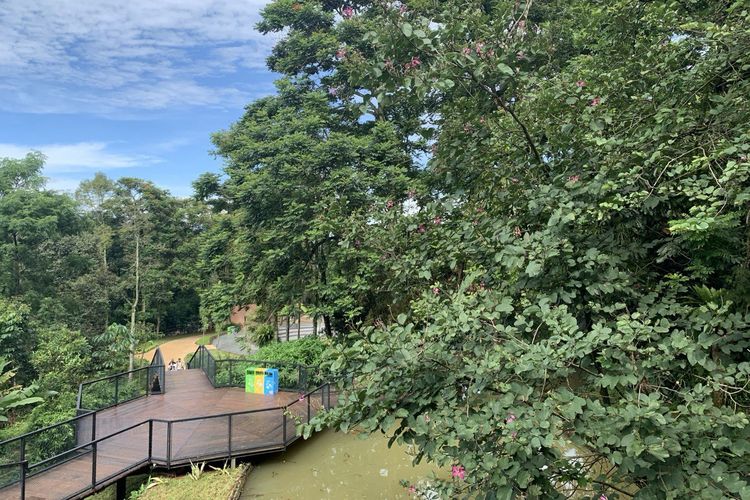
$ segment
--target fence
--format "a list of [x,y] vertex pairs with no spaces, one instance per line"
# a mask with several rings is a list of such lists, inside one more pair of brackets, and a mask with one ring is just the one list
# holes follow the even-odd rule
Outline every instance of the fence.
[[157,347],[151,365],[85,382],[80,384],[77,401],[77,409],[87,411],[98,411],[151,394],[161,394],[166,391],[165,382],[165,368],[162,355]]
[[[55,428],[82,419],[90,419],[90,425],[78,427],[77,445],[41,460],[30,460],[25,454],[29,434],[19,437],[21,443],[17,458],[0,466],[0,494],[14,487],[23,500],[31,487],[42,492],[52,487],[63,498],[69,498],[93,491],[123,475],[149,464],[170,467],[194,462],[282,450],[298,439],[297,425],[309,423],[315,415],[331,407],[331,393],[329,384],[324,384],[304,394],[287,406],[173,420],[151,419],[140,422],[103,437],[96,438],[96,411],[47,428]],[[38,476],[69,463],[78,470],[82,468],[90,471],[90,479],[43,484],[45,478]],[[42,433],[44,429],[31,434]],[[86,429],[84,436],[81,429]]]
[[245,369],[259,366],[279,368],[279,386],[281,390],[296,391],[304,391],[308,388],[323,383],[322,378],[317,368],[296,363],[275,361],[248,359],[215,359],[210,350],[201,345],[193,354],[187,364],[189,369],[202,369],[213,387],[245,387]]

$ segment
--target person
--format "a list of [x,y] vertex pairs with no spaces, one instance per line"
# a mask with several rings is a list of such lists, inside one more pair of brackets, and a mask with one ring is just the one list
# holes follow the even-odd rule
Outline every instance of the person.
[[168,366],[168,370],[171,371],[175,370],[176,368],[176,364],[174,360],[175,359],[171,359]]
[[178,370],[182,370],[184,369],[184,365],[182,359],[180,358],[179,357],[177,362],[176,369]]

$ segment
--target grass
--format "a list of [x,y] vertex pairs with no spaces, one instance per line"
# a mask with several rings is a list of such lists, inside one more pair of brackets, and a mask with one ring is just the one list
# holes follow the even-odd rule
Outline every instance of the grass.
[[196,340],[195,344],[199,346],[203,345],[207,345],[211,343],[211,342],[215,336],[216,335],[204,335],[202,336]]
[[[189,474],[181,476],[157,475],[153,476],[141,475],[127,478],[127,490],[129,500],[221,500],[228,499],[237,486],[239,482],[243,481],[247,467],[243,465],[233,468],[216,469],[206,466],[198,476]],[[94,500],[115,500],[115,487],[114,485],[90,497]]]

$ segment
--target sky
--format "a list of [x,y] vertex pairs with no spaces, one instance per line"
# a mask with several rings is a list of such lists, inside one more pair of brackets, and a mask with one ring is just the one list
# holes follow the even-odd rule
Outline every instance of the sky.
[[212,157],[211,133],[227,128],[242,115],[244,106],[256,99],[273,93],[275,76],[264,64],[275,40],[273,35],[262,35],[254,29],[266,0],[0,0],[0,157],[21,157],[31,150],[39,150],[47,156],[44,174],[51,189],[73,191],[80,181],[100,170],[113,178],[128,176],[149,179],[178,196],[190,196],[192,182],[201,172],[222,170],[222,159]]

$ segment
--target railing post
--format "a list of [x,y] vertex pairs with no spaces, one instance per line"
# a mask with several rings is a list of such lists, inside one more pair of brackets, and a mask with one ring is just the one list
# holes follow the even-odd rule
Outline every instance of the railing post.
[[306,398],[307,400],[307,422],[309,425],[310,420],[311,408],[311,395]]
[[25,458],[26,452],[26,445],[25,438],[20,438],[20,445],[19,458],[21,470],[20,483],[20,496],[21,500],[25,500],[25,481],[27,470],[28,463]]
[[167,458],[166,456],[167,464],[167,468],[171,468],[171,448],[172,442],[171,444],[172,430],[172,423],[170,420],[167,424],[167,437],[166,450]]
[[282,427],[283,431],[283,436],[282,440],[285,446],[287,441],[286,435],[287,419],[287,408],[284,408],[282,413],[283,419]]
[[92,414],[92,430],[91,441],[95,441],[96,437],[96,416],[97,414],[95,410]]
[[149,418],[149,427],[148,454],[149,462],[152,462],[153,446],[153,420]]
[[330,410],[331,408],[331,393],[330,384],[326,384],[327,388],[327,394],[328,404],[327,409]]
[[232,457],[232,414],[228,415],[228,456],[230,460]]
[[92,489],[96,487],[96,473],[97,451],[97,442],[92,443],[92,452],[93,450],[92,457]]
[[115,399],[114,404],[116,405],[118,404],[119,394],[119,378],[117,375],[115,378],[115,391],[114,395]]

